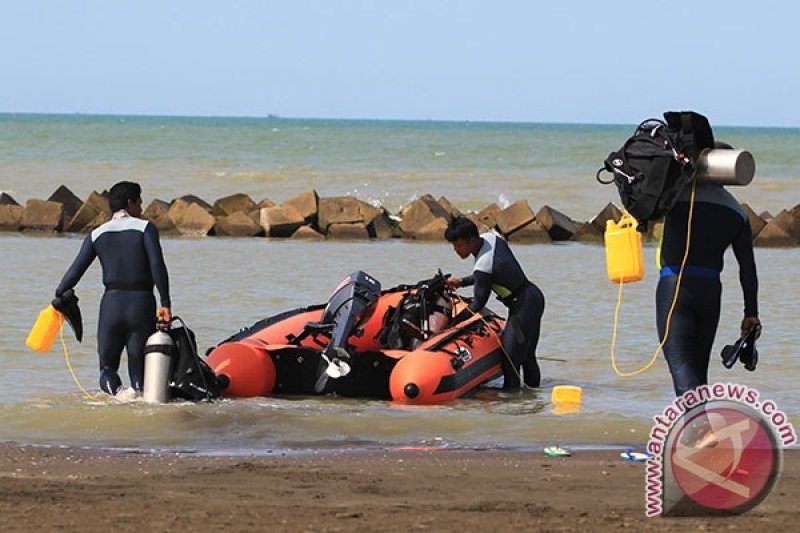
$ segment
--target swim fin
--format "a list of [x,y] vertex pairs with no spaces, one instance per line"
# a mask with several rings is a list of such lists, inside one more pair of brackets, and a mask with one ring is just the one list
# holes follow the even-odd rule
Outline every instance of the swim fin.
[[73,289],[69,289],[60,296],[52,300],[52,306],[61,313],[62,313],[74,332],[78,343],[82,341],[83,328],[82,317],[78,303],[79,299]]
[[739,358],[744,365],[746,370],[755,372],[758,361],[758,352],[756,348],[756,339],[758,332],[759,326],[755,324],[747,333],[745,337],[740,351]]
[[755,325],[732,345],[726,345],[721,352],[722,361],[725,368],[730,369],[736,364],[737,360],[740,360],[748,371],[755,371],[758,360],[758,352],[755,346],[759,326]]

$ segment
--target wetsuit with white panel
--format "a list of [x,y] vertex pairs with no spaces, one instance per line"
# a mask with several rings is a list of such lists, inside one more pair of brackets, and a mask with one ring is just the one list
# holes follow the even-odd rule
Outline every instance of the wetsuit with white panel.
[[520,365],[523,372],[525,384],[531,387],[539,387],[541,378],[540,371],[536,358],[536,350],[540,334],[540,325],[545,306],[545,298],[540,289],[526,277],[520,265],[505,240],[493,233],[480,234],[481,245],[475,255],[475,263],[472,274],[461,281],[464,286],[474,285],[474,297],[469,307],[472,313],[481,312],[493,291],[510,312],[502,336],[503,346],[509,357],[503,357],[504,388],[516,388],[520,386],[519,373]]
[[152,223],[129,215],[124,209],[115,213],[110,221],[100,226],[87,235],[77,256],[56,289],[57,297],[77,284],[96,257],[100,259],[105,289],[101,302],[98,322],[97,343],[101,371],[100,384],[104,391],[114,394],[121,384],[117,373],[123,348],[127,349],[129,375],[132,388],[141,391],[143,386],[144,362],[144,347],[147,339],[155,330],[156,303],[153,291],[154,284],[158,289],[162,307],[170,307],[168,275],[157,230]]

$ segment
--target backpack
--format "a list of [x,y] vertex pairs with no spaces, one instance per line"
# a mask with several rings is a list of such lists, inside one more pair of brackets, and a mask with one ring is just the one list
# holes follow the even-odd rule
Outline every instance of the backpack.
[[[596,180],[603,184],[616,183],[623,206],[640,223],[638,229],[642,231],[646,230],[647,222],[663,218],[674,206],[681,192],[694,179],[694,163],[703,150],[714,146],[713,132],[706,117],[692,111],[664,112],[665,122],[658,119],[648,119],[639,124],[634,133],[619,150],[610,153],[604,162],[604,167],[597,171]],[[599,176],[605,171],[612,175],[612,179],[604,180]]]
[[192,401],[213,400],[221,395],[215,374],[208,364],[198,354],[195,333],[178,317],[174,317],[173,321],[179,322],[181,326],[168,329],[167,333],[172,337],[174,344],[169,383],[171,397]]

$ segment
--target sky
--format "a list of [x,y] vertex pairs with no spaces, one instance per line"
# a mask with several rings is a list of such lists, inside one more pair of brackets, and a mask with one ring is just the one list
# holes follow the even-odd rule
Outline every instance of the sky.
[[600,1],[472,0],[286,0],[282,1],[142,0],[1,0],[0,11],[0,112],[231,116],[265,116],[334,118],[630,124],[670,109],[692,109],[707,115],[714,125],[800,127],[800,37],[800,2],[785,0]]

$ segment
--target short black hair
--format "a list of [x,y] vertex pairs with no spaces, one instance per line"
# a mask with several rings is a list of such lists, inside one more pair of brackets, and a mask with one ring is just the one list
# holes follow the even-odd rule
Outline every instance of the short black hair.
[[128,201],[135,201],[141,197],[141,188],[138,183],[127,181],[122,181],[113,185],[110,190],[108,196],[111,211],[113,213],[128,207]]
[[460,239],[467,240],[474,238],[479,238],[479,232],[475,222],[464,216],[457,216],[450,221],[444,235],[446,240],[449,242],[453,242]]

